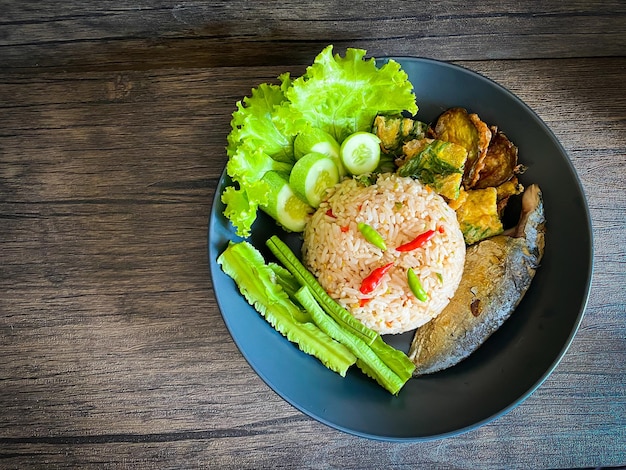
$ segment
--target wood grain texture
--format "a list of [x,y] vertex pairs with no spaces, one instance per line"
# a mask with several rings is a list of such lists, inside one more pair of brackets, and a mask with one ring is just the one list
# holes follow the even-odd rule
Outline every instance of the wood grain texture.
[[[469,11],[451,3],[392,2],[392,8],[337,2],[281,2],[233,2],[125,3],[112,1],[96,3],[1,2],[0,39],[0,362],[0,467],[5,468],[467,468],[564,468],[626,465],[626,291],[626,69],[623,2],[541,2],[541,6],[511,2],[484,3]],[[216,185],[227,158],[224,149],[234,104],[254,86],[288,71],[298,75],[330,36],[343,45],[367,46],[370,53],[426,55],[455,61],[506,86],[535,110],[563,144],[587,194],[594,230],[595,265],[590,298],[585,317],[568,353],[545,383],[520,406],[490,424],[456,437],[425,443],[385,443],[352,437],[312,420],[283,401],[256,376],[231,341],[216,304],[207,265],[206,234],[208,216]],[[551,38],[530,34],[550,29]]]
[[393,55],[421,56],[449,60],[621,56],[626,46],[626,5],[622,1],[516,2],[484,1],[468,9],[464,3],[451,1],[421,2],[391,1],[381,3],[345,1],[308,2],[288,1],[207,1],[169,2],[165,1],[124,3],[111,1],[97,3],[82,1],[43,4],[32,0],[23,2],[1,2],[3,18],[0,22],[0,51],[5,69],[36,70],[150,69],[168,67],[198,67],[308,64],[326,44],[334,44],[339,52],[350,46],[365,48],[372,56]]

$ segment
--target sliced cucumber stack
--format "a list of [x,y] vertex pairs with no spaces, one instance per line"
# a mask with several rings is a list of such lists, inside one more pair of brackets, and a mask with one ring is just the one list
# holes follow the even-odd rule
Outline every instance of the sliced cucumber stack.
[[269,185],[268,203],[260,207],[284,228],[289,231],[296,232],[303,232],[309,215],[314,209],[298,196],[292,189],[289,183],[287,175],[276,171],[269,171],[263,176],[263,180]]
[[362,131],[354,133],[348,136],[342,143],[340,149],[340,156],[343,164],[347,171],[354,175],[360,175],[373,172],[378,166],[380,162],[380,139],[374,134]]
[[308,204],[315,208],[319,206],[328,189],[338,183],[341,177],[337,166],[332,158],[326,155],[314,151],[303,156],[294,164],[289,177],[289,182],[295,193],[308,202]]
[[345,176],[346,172],[340,158],[340,145],[330,134],[318,128],[311,127],[297,135],[294,141],[294,155],[297,160],[312,152],[320,153],[332,158],[337,166],[341,178]]

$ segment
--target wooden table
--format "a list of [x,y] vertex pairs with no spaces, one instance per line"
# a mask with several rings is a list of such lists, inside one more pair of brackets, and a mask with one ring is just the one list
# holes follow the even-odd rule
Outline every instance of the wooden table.
[[[54,467],[105,468],[262,468],[266,467],[355,468],[427,468],[431,467],[530,468],[596,467],[626,464],[626,191],[626,3],[619,1],[480,2],[468,9],[462,2],[268,1],[37,2],[0,0],[0,468]],[[595,264],[590,298],[583,322],[568,353],[548,380],[522,405],[488,425],[453,438],[423,443],[385,443],[354,437],[313,421],[282,400],[252,371],[231,340],[217,307],[207,265],[206,236],[209,210],[226,157],[224,148],[235,103],[257,85],[287,71],[299,75],[325,45],[333,43],[339,53],[352,46],[367,49],[369,56],[412,55],[450,61],[481,73],[510,89],[535,110],[562,142],[583,184],[593,221]]]

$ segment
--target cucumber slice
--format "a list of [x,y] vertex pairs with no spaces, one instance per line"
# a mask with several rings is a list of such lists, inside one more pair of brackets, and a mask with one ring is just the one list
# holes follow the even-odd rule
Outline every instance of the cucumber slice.
[[346,172],[340,158],[340,146],[333,136],[318,128],[312,127],[298,134],[294,141],[294,155],[297,160],[310,153],[315,152],[323,154],[333,159],[339,171],[340,177],[345,176]]
[[340,150],[340,154],[343,164],[347,171],[354,175],[360,175],[373,172],[377,167],[380,161],[380,139],[374,134],[362,131],[354,133],[348,136],[341,145]]
[[320,153],[312,152],[298,159],[293,167],[289,177],[289,182],[295,193],[307,201],[309,205],[315,208],[319,207],[321,201],[325,195],[327,189],[337,184],[340,180],[340,175],[337,167],[332,158]]
[[294,192],[289,184],[287,175],[276,171],[269,171],[262,177],[269,187],[268,200],[267,204],[261,205],[261,209],[269,215],[275,220],[285,229],[292,232],[303,232],[310,213],[313,212],[313,208],[298,196]]

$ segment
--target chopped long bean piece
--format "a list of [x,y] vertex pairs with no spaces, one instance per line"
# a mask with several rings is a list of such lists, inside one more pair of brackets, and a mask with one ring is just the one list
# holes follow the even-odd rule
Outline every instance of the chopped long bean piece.
[[310,289],[304,286],[295,293],[295,295],[299,302],[308,312],[317,326],[323,331],[331,337],[347,347],[357,358],[357,366],[367,375],[373,378],[383,387],[393,394],[397,394],[403,386],[410,376],[404,379],[400,377],[390,368],[385,363],[367,344],[354,334],[348,330],[342,328],[328,315],[325,312],[314,297]]
[[415,369],[415,365],[405,353],[389,345],[379,335],[370,346],[371,348],[384,363],[399,376],[401,380],[405,381],[412,377],[413,372]]
[[340,326],[350,331],[371,347],[389,368],[405,382],[412,376],[415,366],[405,353],[388,345],[378,333],[365,326],[348,311],[327,294],[314,276],[306,268],[291,250],[278,236],[274,235],[267,241],[267,245],[280,262],[296,277],[302,286],[307,286],[319,304]]
[[274,235],[266,243],[268,247],[276,257],[298,280],[302,285],[306,285],[311,291],[316,300],[329,315],[342,326],[349,329],[368,344],[372,343],[379,334],[364,325],[354,317],[331,297],[330,297],[317,280],[306,268],[285,243],[278,236]]

